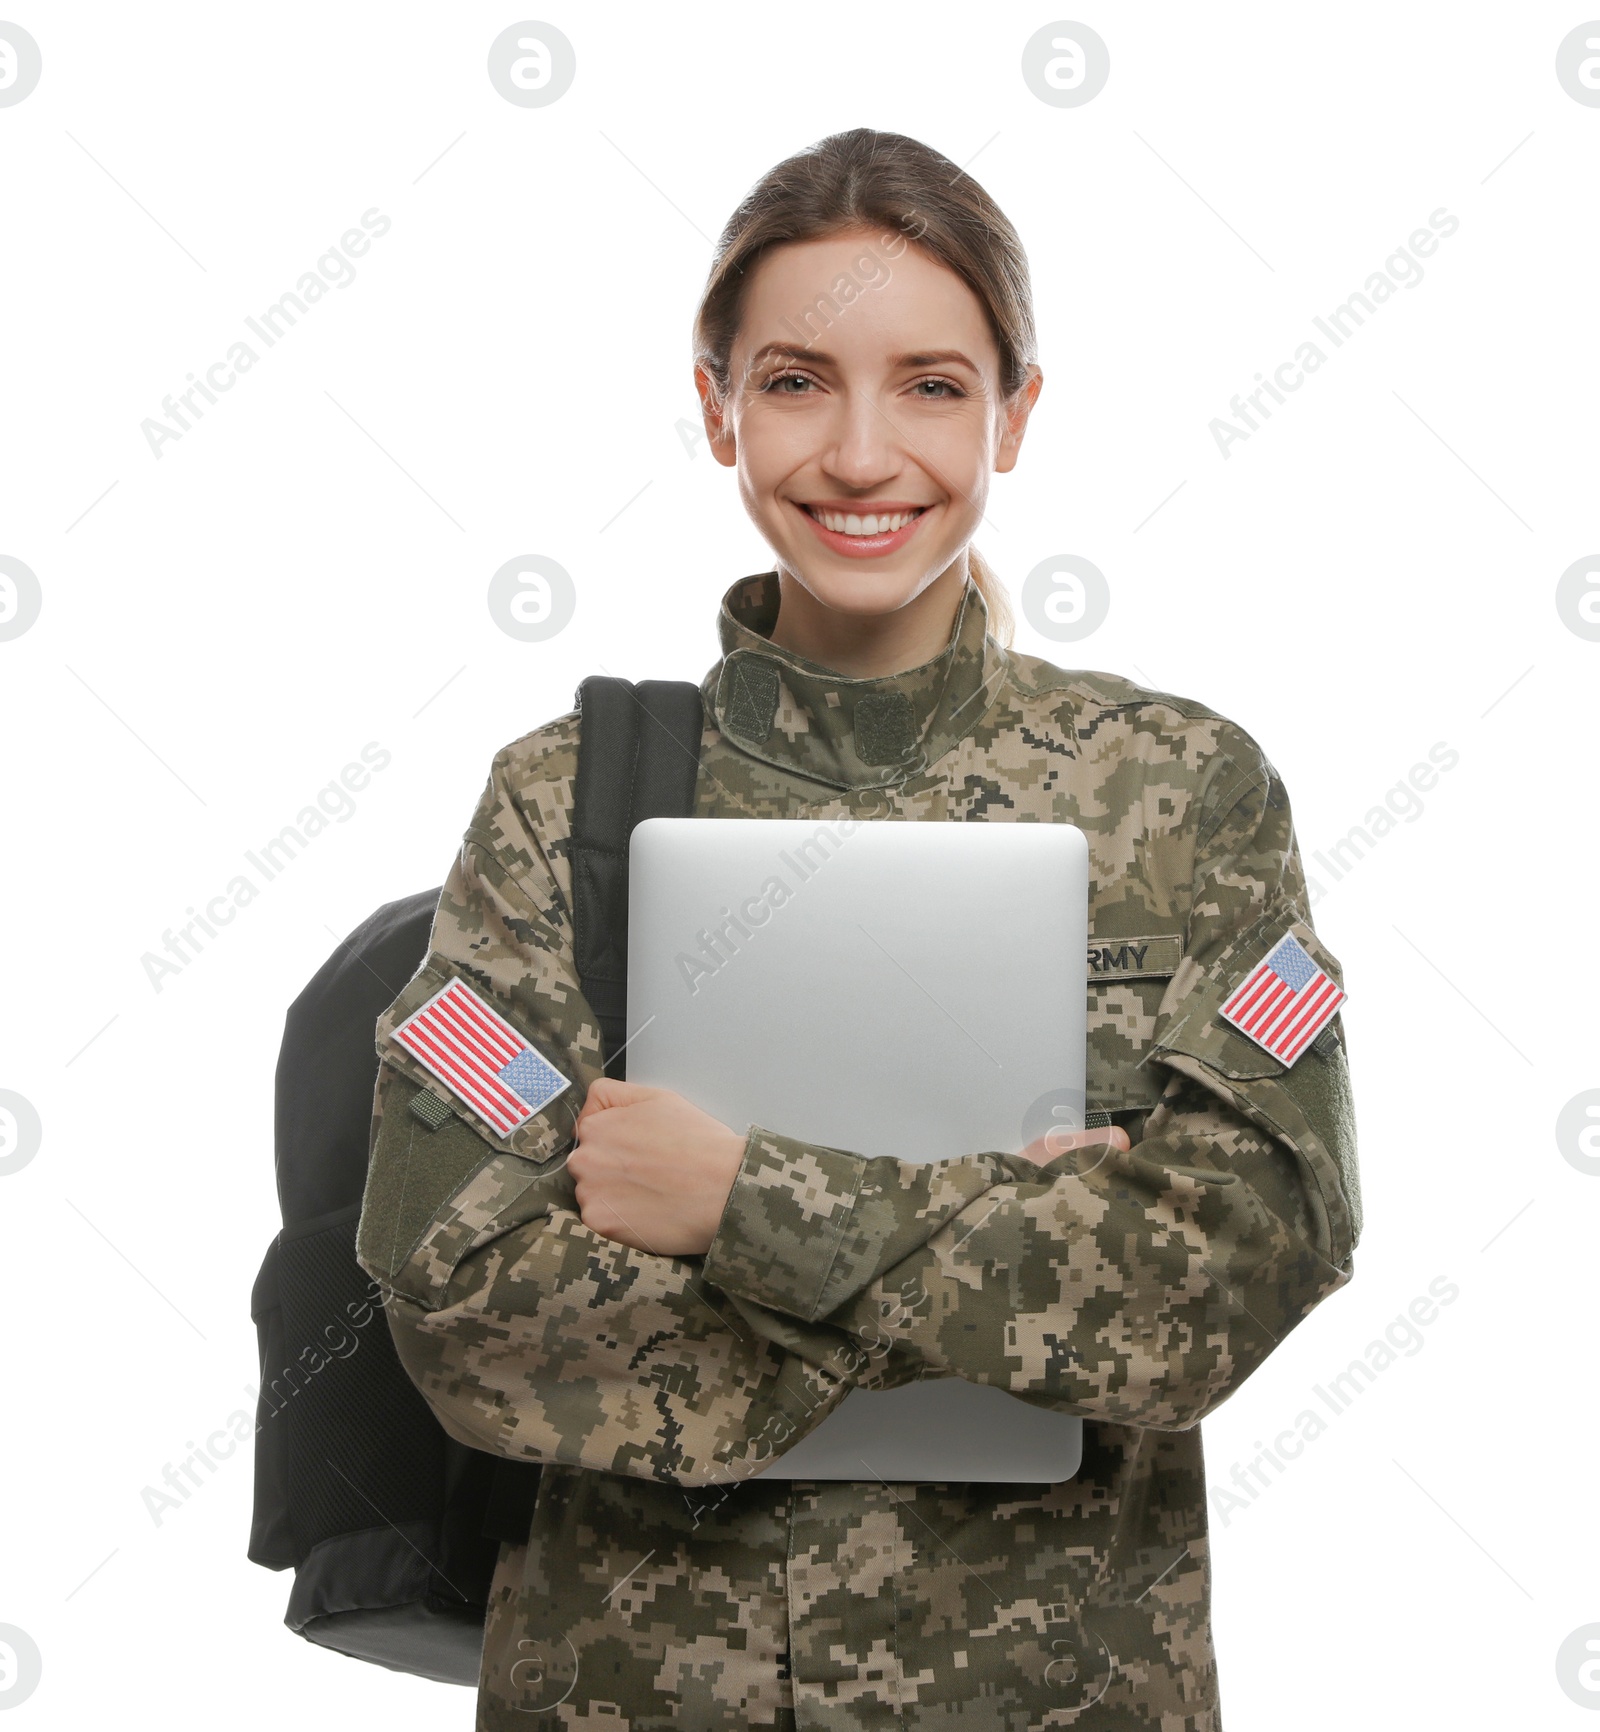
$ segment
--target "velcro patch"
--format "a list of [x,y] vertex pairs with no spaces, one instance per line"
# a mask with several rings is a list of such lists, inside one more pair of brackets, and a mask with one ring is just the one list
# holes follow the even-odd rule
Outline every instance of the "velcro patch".
[[569,1087],[571,1081],[555,1069],[519,1032],[460,979],[453,978],[393,1031],[393,1039],[503,1136],[509,1136]]
[[1289,1067],[1335,1015],[1348,996],[1333,978],[1324,971],[1291,933],[1285,933],[1220,1005],[1218,1015]]
[[428,1089],[423,1087],[412,1099],[409,1110],[413,1116],[432,1130],[436,1130],[453,1116],[451,1105]]

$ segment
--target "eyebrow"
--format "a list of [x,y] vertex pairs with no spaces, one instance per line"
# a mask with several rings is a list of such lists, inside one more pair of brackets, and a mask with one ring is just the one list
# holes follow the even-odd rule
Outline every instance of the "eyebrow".
[[[770,358],[784,357],[805,360],[824,366],[838,365],[836,358],[826,353],[804,346],[787,343],[769,343],[752,356],[749,366],[753,368]],[[962,351],[950,350],[929,350],[903,354],[891,358],[891,364],[896,367],[915,367],[955,363],[963,365],[976,374],[980,370]]]

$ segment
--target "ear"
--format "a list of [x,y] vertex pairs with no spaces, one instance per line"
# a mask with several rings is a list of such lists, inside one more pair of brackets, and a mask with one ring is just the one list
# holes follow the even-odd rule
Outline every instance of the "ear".
[[1032,409],[1042,388],[1042,370],[1036,365],[1031,365],[1024,383],[1002,409],[1003,425],[995,466],[996,472],[1008,472],[1015,466]]
[[694,371],[695,387],[701,403],[703,421],[710,451],[719,463],[731,467],[736,465],[736,443],[726,403],[719,395],[715,383],[702,365],[696,364]]

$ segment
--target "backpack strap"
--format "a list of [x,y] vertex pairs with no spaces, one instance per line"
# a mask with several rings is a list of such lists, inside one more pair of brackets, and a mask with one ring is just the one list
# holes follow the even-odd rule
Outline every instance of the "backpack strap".
[[693,815],[702,726],[702,702],[699,687],[686,681],[643,681],[635,685],[617,677],[596,675],[583,680],[576,697],[581,726],[569,852],[574,900],[574,953],[584,995],[599,1019],[609,1075],[624,1076],[624,1064],[611,1067],[625,1041],[628,904],[628,847],[633,825],[649,817]]
[[[634,825],[647,817],[693,815],[702,729],[702,701],[699,687],[686,681],[642,681],[636,685],[614,676],[594,675],[582,681],[575,700],[582,720],[569,846],[574,902],[574,953],[584,995],[599,1019],[608,1072],[621,1077],[626,1066],[618,1057],[626,1039],[626,989],[629,839]],[[482,1534],[517,1546],[527,1541],[540,1478],[539,1465],[497,1456],[490,1482]]]

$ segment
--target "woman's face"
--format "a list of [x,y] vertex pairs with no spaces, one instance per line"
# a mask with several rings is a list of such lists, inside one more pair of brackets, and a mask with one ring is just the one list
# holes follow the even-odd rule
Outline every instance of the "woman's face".
[[857,229],[773,249],[757,266],[747,288],[726,403],[717,406],[704,373],[697,376],[713,451],[720,461],[737,468],[743,502],[785,572],[826,607],[857,615],[885,614],[905,606],[951,567],[966,576],[965,548],[982,520],[991,473],[1012,469],[1041,379],[1036,367],[1010,406],[1001,402],[998,351],[981,302],[961,278],[898,233]]

